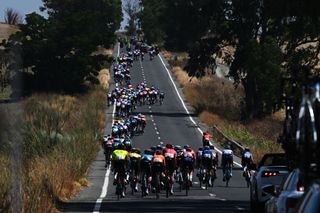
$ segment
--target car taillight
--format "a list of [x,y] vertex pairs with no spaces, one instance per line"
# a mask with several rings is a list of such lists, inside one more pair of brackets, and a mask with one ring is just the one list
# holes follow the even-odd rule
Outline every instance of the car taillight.
[[304,186],[302,185],[298,185],[297,187],[297,191],[302,192],[304,191]]
[[296,205],[298,201],[298,199],[294,198],[287,198],[286,203],[287,210],[289,208],[294,208]]
[[265,171],[263,172],[262,173],[262,177],[269,177],[276,176],[280,173],[277,171]]

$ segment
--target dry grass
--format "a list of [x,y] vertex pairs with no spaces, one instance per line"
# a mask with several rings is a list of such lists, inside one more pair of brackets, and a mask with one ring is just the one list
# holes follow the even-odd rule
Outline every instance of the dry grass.
[[164,52],[165,57],[169,59],[169,63],[173,66],[172,72],[182,88],[187,100],[195,109],[197,113],[199,113],[200,120],[205,123],[210,127],[217,125],[224,133],[224,134],[246,146],[250,147],[257,161],[259,161],[265,153],[276,152],[282,152],[280,145],[276,143],[277,138],[282,130],[283,112],[278,112],[273,115],[260,120],[253,120],[245,124],[239,123],[240,110],[239,108],[240,102],[244,95],[244,92],[242,86],[235,89],[233,83],[226,79],[219,78],[216,76],[207,76],[201,79],[194,78],[190,78],[184,70],[170,61],[175,55],[169,52]]
[[0,176],[0,209],[4,210],[8,208],[9,202],[9,195],[11,182],[10,173],[10,166],[9,157],[1,153],[0,156],[0,165],[1,169]]
[[98,77],[100,85],[105,89],[108,90],[109,88],[109,84],[110,76],[109,69],[104,69],[100,70]]
[[87,172],[99,149],[100,145],[100,140],[105,124],[105,116],[104,111],[106,95],[104,89],[97,88],[88,94],[79,96],[75,96],[40,94],[34,95],[24,103],[25,111],[26,133],[24,149],[24,211],[27,212],[55,212],[54,201],[58,199],[63,200],[67,200],[71,198],[80,191],[82,187],[91,185],[86,178]]
[[10,36],[11,35],[17,32],[18,30],[19,32],[19,27],[15,25],[3,24],[0,23],[0,42],[5,39],[6,41]]

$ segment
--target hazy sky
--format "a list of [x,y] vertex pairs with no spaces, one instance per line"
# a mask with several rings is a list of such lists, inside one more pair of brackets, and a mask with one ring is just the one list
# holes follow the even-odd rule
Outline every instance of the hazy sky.
[[4,22],[4,11],[8,8],[12,8],[16,10],[22,15],[28,14],[33,12],[35,11],[39,13],[39,8],[42,4],[42,0],[0,0],[0,22]]
[[[12,8],[18,11],[21,15],[25,16],[27,14],[31,13],[35,11],[40,14],[39,7],[43,5],[42,0],[0,0],[0,22],[4,22],[4,11],[8,8]],[[126,21],[123,21],[121,25],[121,28],[123,28],[126,23]]]

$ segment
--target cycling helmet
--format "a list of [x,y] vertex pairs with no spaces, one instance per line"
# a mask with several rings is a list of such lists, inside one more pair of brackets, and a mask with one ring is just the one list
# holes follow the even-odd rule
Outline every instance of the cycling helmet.
[[210,149],[215,149],[214,145],[210,145],[210,147],[209,145]]
[[152,151],[148,149],[146,149],[145,151],[144,149],[144,154],[151,155],[152,155]]
[[250,152],[250,150],[247,146],[244,150],[245,151]]
[[199,147],[198,150],[198,151],[202,151],[203,149],[203,147]]
[[174,148],[175,151],[180,150],[181,150],[181,146],[179,145],[175,145]]
[[166,148],[171,149],[173,148],[172,144],[166,144]]
[[120,143],[117,148],[118,149],[122,150],[126,150],[126,146],[122,143]]
[[157,145],[156,148],[158,150],[162,150],[164,148],[160,145]]
[[188,152],[191,152],[193,150],[191,149],[193,148],[190,147],[186,148],[187,153]]
[[162,151],[161,150],[157,150],[156,153],[156,155],[162,155]]
[[184,144],[184,149],[190,148],[190,147],[187,143],[185,146]]
[[224,149],[231,149],[230,145],[226,145],[225,144]]
[[136,148],[132,148],[130,152],[133,153],[141,154],[139,153],[141,153],[140,149]]
[[204,149],[205,150],[210,150],[210,147],[209,146],[205,146]]

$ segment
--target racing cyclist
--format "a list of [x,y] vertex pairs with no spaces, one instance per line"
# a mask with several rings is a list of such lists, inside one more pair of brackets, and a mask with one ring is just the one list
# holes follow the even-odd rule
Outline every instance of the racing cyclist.
[[[129,154],[126,150],[126,149],[123,143],[119,144],[117,148],[113,151],[112,156],[112,171],[114,171],[114,185],[118,184],[117,183],[117,179],[118,177],[122,178],[120,180],[122,187],[123,185],[124,187],[128,180],[128,174],[127,174],[129,163],[129,158],[130,158]],[[125,195],[125,190],[122,190],[122,197],[126,196]]]
[[227,165],[228,166],[230,167],[230,176],[232,177],[233,158],[233,152],[230,147],[230,145],[226,145],[224,148],[224,150],[222,152],[221,161],[221,165],[223,172],[223,181],[227,180],[226,179],[225,177]]
[[173,195],[173,174],[176,168],[177,164],[177,154],[175,150],[174,150],[172,145],[170,144],[166,144],[166,148],[163,150],[163,154],[165,158],[166,164],[166,170],[168,177],[169,180],[171,184],[170,194]]

